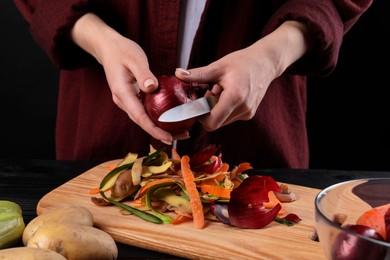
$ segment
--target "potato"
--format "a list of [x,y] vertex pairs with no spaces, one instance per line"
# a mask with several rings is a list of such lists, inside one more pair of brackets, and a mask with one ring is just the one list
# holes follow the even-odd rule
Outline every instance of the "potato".
[[0,260],[4,259],[7,260],[66,260],[66,258],[60,254],[51,250],[47,249],[36,248],[20,247],[14,247],[16,248],[11,248],[0,250]]
[[28,241],[27,247],[46,248],[57,252],[61,254],[69,260],[75,259],[79,260],[88,259],[92,259],[96,260],[103,259],[116,259],[118,256],[118,251],[117,246],[113,238],[107,233],[97,228],[93,227],[67,223],[47,223],[36,231],[34,235]]
[[27,224],[23,233],[23,244],[27,245],[28,241],[39,228],[48,223],[70,223],[84,225],[89,226],[93,226],[93,216],[91,212],[87,208],[80,206],[75,206],[67,205],[63,206],[51,209],[51,210],[40,215],[35,218]]

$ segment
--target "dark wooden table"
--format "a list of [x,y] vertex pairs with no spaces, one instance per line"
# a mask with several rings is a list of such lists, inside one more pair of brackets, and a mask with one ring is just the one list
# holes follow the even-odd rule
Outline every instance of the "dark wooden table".
[[[37,216],[36,211],[36,207],[40,199],[49,192],[64,183],[99,164],[99,162],[62,161],[48,160],[26,160],[0,159],[0,200],[8,200],[16,202],[22,207],[24,219],[26,224]],[[277,181],[322,189],[336,183],[349,180],[367,178],[371,178],[390,177],[390,172],[368,171],[348,171],[326,170],[278,169],[268,169],[264,170],[254,170],[255,173],[272,176]],[[119,255],[119,259],[181,259],[178,257],[157,252],[118,243]]]

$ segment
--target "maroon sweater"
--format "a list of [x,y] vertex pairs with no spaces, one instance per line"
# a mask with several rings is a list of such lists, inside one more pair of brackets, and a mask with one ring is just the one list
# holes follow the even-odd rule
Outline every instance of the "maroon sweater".
[[[251,0],[222,1],[212,0],[207,3],[195,41],[191,55],[189,68],[206,65],[231,52],[246,47],[265,35],[271,32],[286,20],[298,20],[307,24],[316,37],[315,49],[294,64],[281,76],[272,82],[253,119],[236,122],[211,133],[204,132],[198,124],[190,130],[191,138],[187,140],[178,142],[178,153],[190,155],[200,147],[210,143],[222,145],[223,160],[233,165],[246,161],[258,168],[308,168],[309,154],[306,126],[306,75],[328,75],[336,65],[339,51],[343,36],[370,5],[373,0],[271,0],[265,1]],[[173,74],[176,67],[180,0],[117,0],[113,1],[93,0],[13,0],[29,24],[32,36],[53,61],[60,69],[60,79],[56,134],[56,150],[58,159],[96,160],[101,161],[122,158],[127,152],[136,152],[144,156],[148,151],[150,143],[159,148],[161,143],[153,139],[138,126],[131,121],[126,114],[113,103],[108,85],[102,67],[88,54],[69,40],[69,31],[76,20],[86,12],[90,11],[96,13],[109,25],[125,36],[137,42],[144,50],[148,57],[151,69],[156,76]]]

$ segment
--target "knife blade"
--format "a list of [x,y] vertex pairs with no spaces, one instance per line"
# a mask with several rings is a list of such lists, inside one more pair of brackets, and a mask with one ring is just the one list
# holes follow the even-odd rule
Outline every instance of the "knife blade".
[[205,114],[210,112],[212,107],[216,104],[216,98],[213,96],[209,96],[207,97],[203,97],[178,106],[172,108],[162,113],[158,119],[158,121],[163,122],[177,122],[186,120],[195,117]]

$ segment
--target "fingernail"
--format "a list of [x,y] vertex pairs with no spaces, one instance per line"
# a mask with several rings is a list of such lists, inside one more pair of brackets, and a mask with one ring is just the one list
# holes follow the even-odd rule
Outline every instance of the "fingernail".
[[190,71],[187,70],[182,68],[176,68],[176,71],[180,72],[182,75],[186,75],[187,76],[191,75]]
[[156,85],[154,80],[151,79],[147,79],[144,83],[144,87],[147,88],[151,87]]
[[168,145],[172,145],[172,142],[171,141],[163,140],[159,140],[162,142]]

